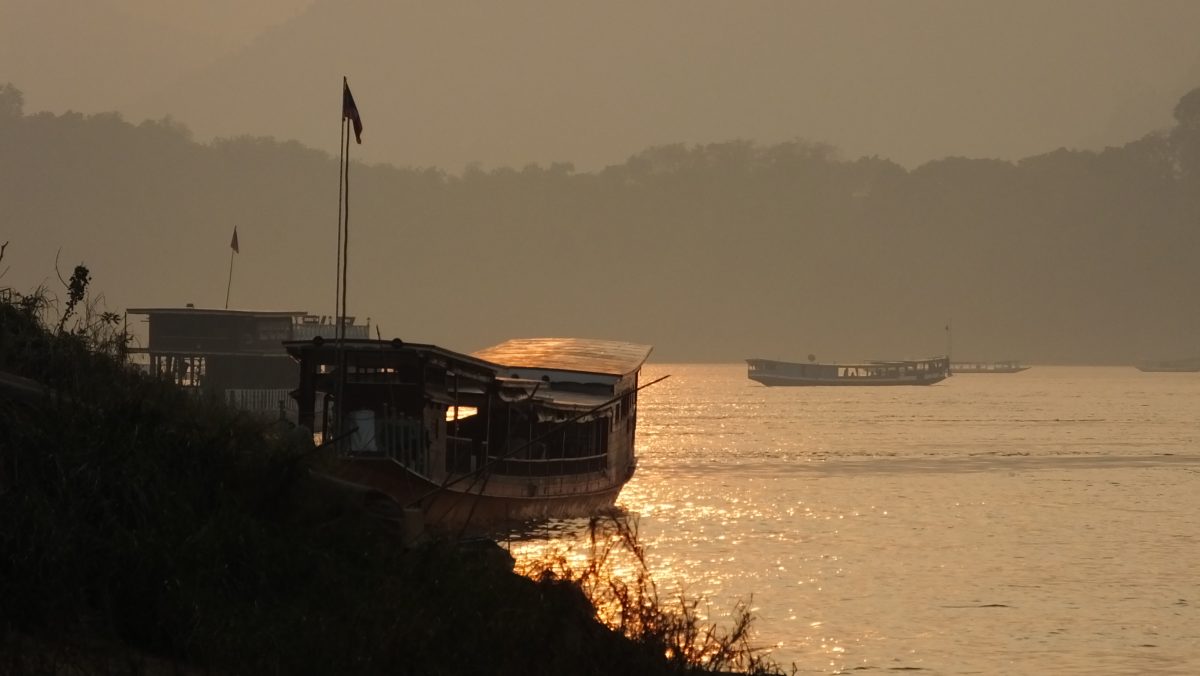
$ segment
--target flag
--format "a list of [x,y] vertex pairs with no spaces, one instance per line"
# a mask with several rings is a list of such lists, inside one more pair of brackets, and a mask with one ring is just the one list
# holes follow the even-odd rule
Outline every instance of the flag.
[[343,77],[343,119],[349,119],[352,123],[357,144],[361,144],[361,135],[363,127],[360,115],[349,87],[347,79]]
[[238,236],[236,226],[233,232],[232,239],[230,245],[234,253],[240,253],[239,248]]

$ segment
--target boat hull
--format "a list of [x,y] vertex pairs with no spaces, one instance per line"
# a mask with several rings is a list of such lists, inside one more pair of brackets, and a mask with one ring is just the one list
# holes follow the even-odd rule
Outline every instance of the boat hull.
[[1027,370],[1031,367],[1026,366],[1014,367],[978,368],[956,366],[952,366],[952,370],[954,374],[1010,374],[1019,373]]
[[1175,373],[1194,372],[1200,372],[1200,357],[1192,357],[1188,358],[1163,360],[1148,360],[1136,362],[1135,367],[1139,370],[1145,372],[1171,372]]
[[940,382],[945,379],[946,375],[929,376],[918,378],[901,380],[897,379],[818,379],[759,374],[751,374],[748,378],[769,387],[786,386],[851,386],[855,387],[868,386],[906,386],[931,385]]
[[632,469],[619,481],[600,476],[582,477],[565,485],[561,481],[545,482],[537,478],[493,477],[486,479],[469,478],[444,487],[412,472],[388,458],[347,457],[338,461],[332,472],[338,479],[382,492],[403,507],[419,507],[423,513],[426,526],[436,530],[454,530],[466,528],[486,528],[500,524],[560,518],[586,517],[613,506],[623,486],[633,474]]
[[949,362],[944,356],[920,360],[878,361],[855,363],[809,363],[788,362],[766,359],[747,359],[748,378],[769,387],[786,386],[908,386],[931,385],[942,381],[950,375]]

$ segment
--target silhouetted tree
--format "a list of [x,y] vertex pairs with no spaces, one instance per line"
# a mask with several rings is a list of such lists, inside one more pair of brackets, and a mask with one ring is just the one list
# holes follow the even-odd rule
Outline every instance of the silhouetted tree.
[[0,118],[20,118],[23,114],[24,97],[23,93],[10,83],[6,83],[0,86]]
[[1177,124],[1171,133],[1171,140],[1174,145],[1179,164],[1179,168],[1185,177],[1200,178],[1200,88],[1196,88],[1184,95],[1173,110]]

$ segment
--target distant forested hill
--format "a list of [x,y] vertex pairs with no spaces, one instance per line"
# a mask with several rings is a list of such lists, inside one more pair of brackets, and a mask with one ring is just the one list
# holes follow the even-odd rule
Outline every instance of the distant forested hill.
[[[439,169],[354,165],[351,171],[350,313],[370,317],[383,334],[471,350],[511,336],[580,335],[654,343],[659,360],[735,360],[745,357],[871,358],[940,353],[946,349],[945,324],[952,322],[956,357],[1097,363],[1200,353],[1200,88],[1180,99],[1173,129],[1097,153],[1061,149],[1015,162],[949,157],[908,171],[883,157],[843,158],[833,148],[799,141],[763,147],[747,141],[649,148],[619,165],[584,174],[565,164],[448,173]],[[168,119],[132,124],[115,115],[24,114],[19,90],[0,87],[0,242],[9,241],[0,286],[55,285],[55,254],[63,268],[85,260],[110,309],[151,305],[223,305],[233,226],[239,233],[231,307],[333,311],[338,159],[291,142],[245,137],[195,144],[185,127]]]

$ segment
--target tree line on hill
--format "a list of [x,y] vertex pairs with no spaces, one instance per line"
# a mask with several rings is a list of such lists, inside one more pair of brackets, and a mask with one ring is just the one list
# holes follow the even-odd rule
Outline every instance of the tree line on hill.
[[[908,170],[882,157],[843,158],[833,147],[799,140],[766,146],[747,141],[653,147],[596,172],[578,172],[569,164],[447,170],[352,163],[350,313],[370,317],[382,335],[470,350],[513,336],[574,335],[651,342],[662,360],[733,361],[746,357],[890,358],[944,353],[952,326],[955,357],[1069,363],[1116,363],[1200,353],[1200,316],[1192,299],[1200,283],[1200,93],[1198,88],[1179,99],[1173,127],[1100,152],[1060,149],[1012,162],[951,156]],[[5,284],[47,275],[56,251],[87,261],[110,306],[183,305],[220,307],[229,268],[229,234],[236,224],[243,244],[234,264],[233,306],[327,313],[333,307],[338,159],[293,142],[247,136],[197,144],[182,124],[168,118],[132,124],[115,114],[25,113],[19,89],[0,87],[0,230],[23,261]]]

